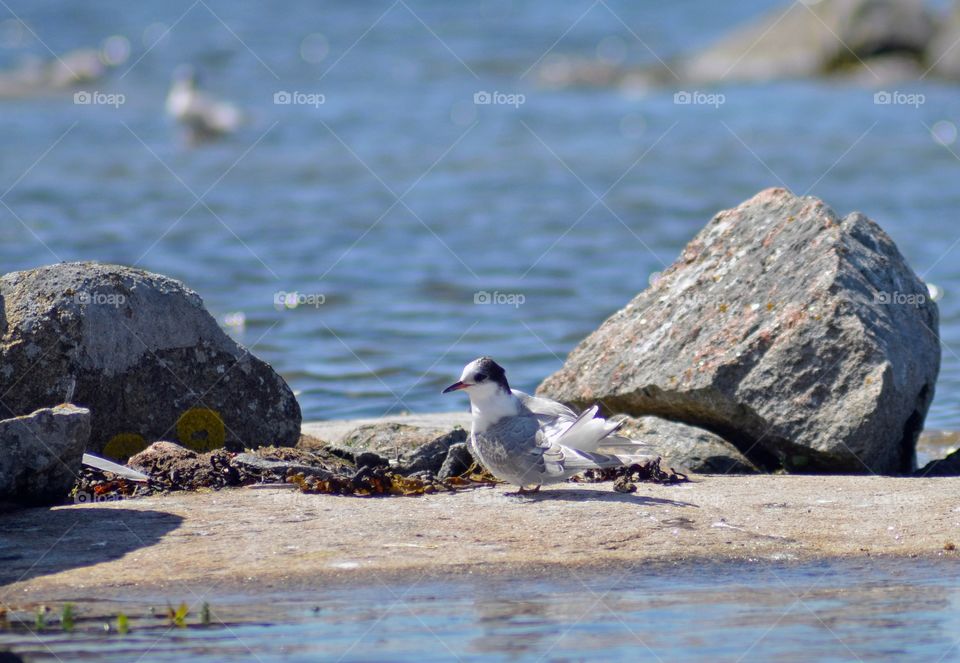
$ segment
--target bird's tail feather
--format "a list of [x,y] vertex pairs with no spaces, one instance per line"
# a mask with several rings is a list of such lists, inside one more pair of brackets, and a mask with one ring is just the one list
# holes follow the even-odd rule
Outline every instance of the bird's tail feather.
[[559,437],[556,442],[567,447],[592,453],[597,453],[600,447],[627,447],[636,448],[643,445],[624,437],[615,434],[623,424],[623,420],[613,421],[596,416],[598,412],[598,406],[594,405],[580,414],[577,418]]
[[627,466],[649,461],[657,456],[630,454],[605,454],[588,452],[581,450],[576,450],[577,459],[565,459],[565,465],[569,470],[578,467],[582,469],[591,469],[598,468],[603,469]]
[[610,435],[599,441],[599,447],[613,452],[619,455],[623,453],[629,455],[634,451],[638,449],[650,449],[651,445],[620,435]]

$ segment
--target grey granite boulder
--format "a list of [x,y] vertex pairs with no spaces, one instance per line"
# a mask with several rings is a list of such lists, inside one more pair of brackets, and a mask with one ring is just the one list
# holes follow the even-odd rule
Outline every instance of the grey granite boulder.
[[718,436],[700,428],[651,416],[641,417],[626,417],[619,434],[649,446],[643,453],[657,455],[663,459],[663,464],[679,470],[707,474],[755,474],[759,469],[731,443]]
[[927,290],[880,227],[859,212],[840,218],[818,198],[796,196],[783,189],[768,189],[734,209],[721,212],[686,246],[678,260],[647,288],[574,349],[561,369],[541,383],[537,393],[581,407],[600,401],[607,412],[657,416],[706,428],[731,442],[757,467],[768,470],[903,473],[914,469],[916,442],[932,399],[939,368],[938,311]]
[[922,0],[822,0],[815,3],[794,1],[733,32],[715,44],[679,62],[674,68],[682,80],[705,83],[724,81],[757,81],[807,77],[841,72],[848,69],[862,67],[872,56],[898,54],[919,61],[934,31],[934,20]]
[[40,409],[28,415],[0,421],[0,502],[27,505],[53,504],[62,501],[75,483],[83,454],[91,431],[91,418],[89,410],[69,404],[63,404],[56,407]]
[[271,444],[292,447],[299,438],[301,411],[289,387],[272,368],[229,338],[203,306],[201,298],[178,281],[136,269],[92,263],[66,263],[7,274],[0,278],[0,407],[0,416],[14,416],[68,400],[91,409],[93,431],[87,448],[99,453],[114,436],[140,436],[146,441],[174,438],[200,452],[224,445],[237,450]]
[[[655,61],[645,66],[624,66],[554,54],[545,58],[537,73],[540,83],[550,87],[618,87],[633,91],[640,91],[662,87],[675,87],[675,103],[686,104],[699,86],[819,77],[839,77],[849,82],[868,87],[915,80],[924,76],[931,61],[940,55],[930,53],[937,20],[923,0],[797,0],[783,3],[768,13],[733,30],[711,45],[667,62]],[[946,26],[935,40],[935,50],[941,54],[950,49],[952,29]],[[942,60],[947,67],[960,58],[955,50]]]

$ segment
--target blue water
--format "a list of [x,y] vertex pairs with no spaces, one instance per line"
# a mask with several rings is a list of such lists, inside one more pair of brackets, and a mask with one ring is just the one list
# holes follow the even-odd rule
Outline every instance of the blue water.
[[[72,636],[51,629],[36,635],[22,628],[0,632],[0,645],[38,660],[157,661],[383,661],[567,661],[586,660],[625,661],[960,661],[960,571],[954,561],[870,560],[809,563],[685,564],[569,572],[562,578],[512,580],[469,576],[447,583],[426,580],[397,583],[378,582],[353,588],[252,598],[211,596],[213,627],[197,627],[196,606],[187,628],[171,628],[158,619],[138,621],[128,635],[104,634],[99,621],[83,621],[83,603],[79,603],[77,630]],[[116,601],[115,608],[136,616],[135,607]],[[245,618],[224,617],[239,612]]]
[[[230,333],[276,367],[298,393],[307,419],[461,408],[463,401],[438,395],[469,359],[486,352],[502,361],[516,387],[531,389],[589,332],[643,288],[713,215],[772,185],[821,196],[842,213],[861,209],[887,229],[920,276],[942,287],[943,369],[927,427],[960,428],[960,298],[960,262],[957,258],[960,144],[945,147],[932,139],[930,129],[939,121],[959,122],[956,87],[928,80],[896,86],[898,91],[924,94],[920,107],[874,105],[873,90],[824,81],[717,87],[727,100],[721,107],[673,105],[674,88],[635,96],[608,89],[550,90],[537,84],[537,66],[557,55],[593,58],[598,52],[631,63],[649,62],[704,45],[739,22],[782,4],[774,0],[691,0],[681,3],[510,2],[456,3],[440,0],[255,3],[204,1],[62,3],[51,0],[8,0],[0,9],[0,66],[9,67],[25,56],[100,44],[109,35],[125,35],[131,43],[130,60],[92,90],[126,96],[120,107],[75,105],[69,93],[0,102],[5,144],[0,166],[0,238],[0,263],[5,271],[78,258],[133,264],[181,279],[199,292],[217,318],[243,312],[247,325]],[[191,149],[162,113],[170,72],[182,61],[199,66],[209,90],[240,105],[250,117],[246,128],[222,143]],[[324,296],[324,305],[278,311],[273,304],[278,291]],[[472,96],[481,91],[526,95],[523,105],[474,105]],[[324,94],[322,106],[274,105],[278,91]],[[501,305],[475,305],[477,292],[500,293]],[[15,13],[37,36],[9,23]]]

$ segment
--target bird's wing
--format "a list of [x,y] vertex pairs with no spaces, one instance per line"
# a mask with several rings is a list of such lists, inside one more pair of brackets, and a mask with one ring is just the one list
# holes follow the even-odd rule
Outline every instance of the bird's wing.
[[[482,434],[500,442],[502,446],[493,445],[484,453],[493,455],[491,461],[511,464],[515,472],[523,477],[526,483],[536,483],[550,477],[568,477],[588,469],[616,467],[635,462],[635,457],[603,454],[572,447],[549,437],[534,414],[503,418]],[[591,408],[573,422],[579,426],[572,434],[577,438],[595,434],[595,425],[588,425],[596,411]],[[595,420],[607,426],[614,426],[601,420]]]
[[558,402],[545,398],[533,396],[517,390],[512,390],[513,394],[520,400],[521,404],[536,416],[541,428],[550,439],[556,439],[572,424],[577,420],[578,416],[572,409]]
[[595,405],[585,411],[556,438],[555,442],[577,450],[592,453],[596,453],[601,446],[620,446],[619,440],[626,440],[613,434],[624,424],[620,421],[611,421],[597,416],[599,408]]
[[601,448],[614,450],[630,454],[636,453],[637,447],[645,446],[633,440],[615,434],[624,423],[620,421],[612,421],[596,416],[600,408],[593,406],[578,415],[570,408],[558,402],[546,398],[533,396],[513,389],[514,395],[537,417],[544,435],[552,442],[577,450],[594,454]]
[[533,396],[513,388],[512,392],[521,402],[526,407],[532,412],[538,416],[543,415],[570,421],[571,422],[577,418],[577,414],[569,407],[553,400],[541,397]]
[[512,472],[523,478],[525,483],[533,484],[539,482],[541,476],[562,472],[562,456],[558,456],[545,436],[536,417],[530,414],[516,416],[504,417],[476,437],[481,459],[495,466],[510,467]]
[[571,476],[589,469],[614,468],[632,464],[639,461],[641,457],[633,455],[623,455],[603,454],[570,447],[554,442],[544,441],[541,465],[545,474],[549,476]]

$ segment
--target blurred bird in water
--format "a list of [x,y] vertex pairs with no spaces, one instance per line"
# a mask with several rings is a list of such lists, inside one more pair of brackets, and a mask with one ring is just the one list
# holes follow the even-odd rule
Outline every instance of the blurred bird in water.
[[166,112],[186,128],[189,140],[194,143],[214,139],[234,132],[240,127],[243,117],[238,108],[231,103],[217,99],[200,88],[198,76],[194,68],[188,65],[182,65],[175,71],[172,84],[166,100]]

